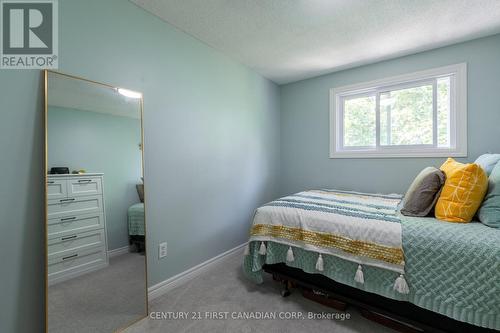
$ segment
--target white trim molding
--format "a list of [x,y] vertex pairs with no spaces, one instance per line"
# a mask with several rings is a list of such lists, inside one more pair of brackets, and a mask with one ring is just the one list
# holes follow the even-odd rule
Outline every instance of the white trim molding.
[[107,251],[108,257],[109,258],[111,258],[131,252],[128,245],[120,248],[119,248]]
[[[467,157],[467,63],[461,63],[377,80],[340,87],[330,89],[330,158],[383,158],[406,157]],[[424,84],[433,85],[433,143],[428,145],[402,146],[380,146],[380,94],[391,90],[403,89]],[[376,101],[376,145],[371,147],[343,147],[343,104],[346,99],[356,97],[369,97],[374,97]],[[449,147],[438,147],[437,142],[437,132],[436,79],[450,77]]]
[[247,242],[220,254],[185,271],[178,274],[167,279],[148,288],[148,295],[149,301],[153,300],[182,285],[188,282],[201,274],[207,270],[218,264],[225,259],[231,256],[237,254],[241,254],[243,257],[242,249],[246,246]]

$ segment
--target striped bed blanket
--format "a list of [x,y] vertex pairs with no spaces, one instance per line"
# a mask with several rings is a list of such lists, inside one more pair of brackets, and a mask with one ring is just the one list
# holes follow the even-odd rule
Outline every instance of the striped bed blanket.
[[[397,194],[384,195],[332,190],[311,190],[284,197],[266,204],[256,210],[250,234],[250,242],[260,242],[259,254],[266,255],[266,242],[288,245],[287,261],[293,261],[297,248],[317,253],[316,270],[321,271],[325,270],[322,254],[335,256],[359,264],[353,280],[360,284],[364,284],[363,265],[371,266],[399,273],[393,288],[401,294],[407,294],[409,289],[404,276],[404,260],[401,222],[397,212],[402,196]],[[250,254],[250,248],[248,244],[244,254]]]

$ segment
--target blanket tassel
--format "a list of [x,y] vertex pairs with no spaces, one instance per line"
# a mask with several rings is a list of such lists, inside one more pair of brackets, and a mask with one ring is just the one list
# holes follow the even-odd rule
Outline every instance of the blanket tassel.
[[259,250],[259,254],[262,255],[266,255],[266,246],[264,242],[261,242],[261,244]]
[[247,256],[250,254],[250,248],[249,243],[247,243],[244,249],[244,255]]
[[360,284],[364,284],[364,275],[362,270],[362,266],[360,265],[359,264],[357,270],[355,274],[354,281],[360,283]]
[[292,246],[290,246],[287,252],[287,255],[286,260],[289,262],[293,262],[294,260],[294,256],[293,251],[291,247]]
[[402,294],[407,294],[410,292],[409,287],[405,279],[403,274],[400,274],[398,278],[395,281],[393,289],[398,292]]
[[316,264],[315,268],[319,271],[323,271],[324,269],[324,262],[321,254],[319,254]]

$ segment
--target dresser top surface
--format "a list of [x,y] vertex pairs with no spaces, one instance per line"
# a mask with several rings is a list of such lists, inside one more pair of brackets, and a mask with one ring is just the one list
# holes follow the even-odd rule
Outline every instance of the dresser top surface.
[[55,178],[80,177],[100,176],[101,176],[105,175],[103,174],[105,173],[86,173],[82,174],[48,174],[47,176],[50,178]]

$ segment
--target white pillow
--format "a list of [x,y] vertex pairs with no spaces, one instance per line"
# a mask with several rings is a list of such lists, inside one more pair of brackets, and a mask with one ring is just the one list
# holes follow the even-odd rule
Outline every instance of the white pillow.
[[500,160],[500,154],[491,154],[487,153],[489,154],[484,154],[478,157],[474,163],[478,164],[479,165],[484,169],[488,176],[490,175],[492,171],[495,166]]

